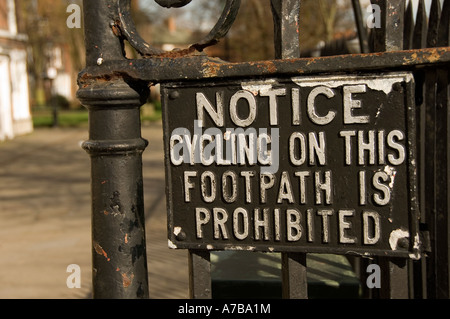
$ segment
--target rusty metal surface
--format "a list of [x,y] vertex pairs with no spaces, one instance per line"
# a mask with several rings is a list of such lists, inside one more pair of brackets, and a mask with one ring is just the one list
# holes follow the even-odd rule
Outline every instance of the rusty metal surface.
[[318,73],[348,72],[376,70],[413,70],[426,66],[434,67],[450,63],[450,47],[445,47],[414,50],[386,52],[311,58],[306,58],[235,63],[229,63],[202,55],[197,55],[179,58],[153,58],[137,60],[129,60],[105,61],[102,65],[89,67],[80,73],[79,82],[81,86],[92,81],[110,79],[116,77],[124,77],[132,79],[139,79],[153,83],[188,79],[193,80],[208,79],[232,77],[236,78],[249,77],[259,77],[275,75],[304,75]]

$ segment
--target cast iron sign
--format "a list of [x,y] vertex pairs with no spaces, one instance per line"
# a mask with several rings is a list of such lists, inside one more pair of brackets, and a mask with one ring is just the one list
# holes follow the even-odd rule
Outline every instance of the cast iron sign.
[[417,257],[419,248],[416,202],[414,113],[413,106],[413,76],[409,73],[378,74],[280,78],[258,80],[228,80],[170,83],[162,86],[168,208],[169,246],[175,248],[219,250],[223,249],[269,251],[351,253],[366,255]]

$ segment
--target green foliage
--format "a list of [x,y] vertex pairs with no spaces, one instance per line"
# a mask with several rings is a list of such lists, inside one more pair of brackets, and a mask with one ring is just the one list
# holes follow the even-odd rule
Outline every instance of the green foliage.
[[[58,111],[58,127],[77,127],[87,125],[88,121],[88,110],[79,110],[75,111],[67,110]],[[33,124],[35,128],[42,127],[49,127],[53,126],[54,122],[53,117],[53,112],[51,108],[46,108],[35,112],[33,112]]]

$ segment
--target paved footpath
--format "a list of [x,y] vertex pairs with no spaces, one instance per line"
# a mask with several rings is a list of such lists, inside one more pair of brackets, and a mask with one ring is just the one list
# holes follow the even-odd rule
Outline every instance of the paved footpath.
[[[0,299],[70,299],[91,298],[91,238],[90,159],[80,146],[81,142],[87,139],[87,128],[51,129],[36,129],[32,134],[9,141],[0,143]],[[144,192],[145,205],[150,294],[153,299],[175,299],[188,297],[188,274],[187,251],[168,250],[165,202],[162,127],[158,122],[142,127],[142,136],[149,141],[149,145],[143,156]],[[68,276],[67,267],[72,264],[81,266],[81,288],[68,289],[66,282]]]

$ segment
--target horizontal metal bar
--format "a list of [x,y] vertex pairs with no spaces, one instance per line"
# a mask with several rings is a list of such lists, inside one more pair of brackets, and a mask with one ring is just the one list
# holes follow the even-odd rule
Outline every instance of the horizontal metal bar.
[[306,58],[236,63],[227,63],[221,60],[200,55],[178,58],[154,58],[134,60],[125,60],[109,61],[99,65],[86,68],[79,76],[79,82],[80,88],[94,81],[101,81],[110,80],[116,76],[155,83],[162,82],[186,80],[195,80],[231,77],[248,77],[307,75],[305,74],[361,71],[376,70],[411,69],[418,67],[434,66],[450,62],[450,47],[441,47],[416,50],[398,51],[363,54],[344,55],[328,57]]

